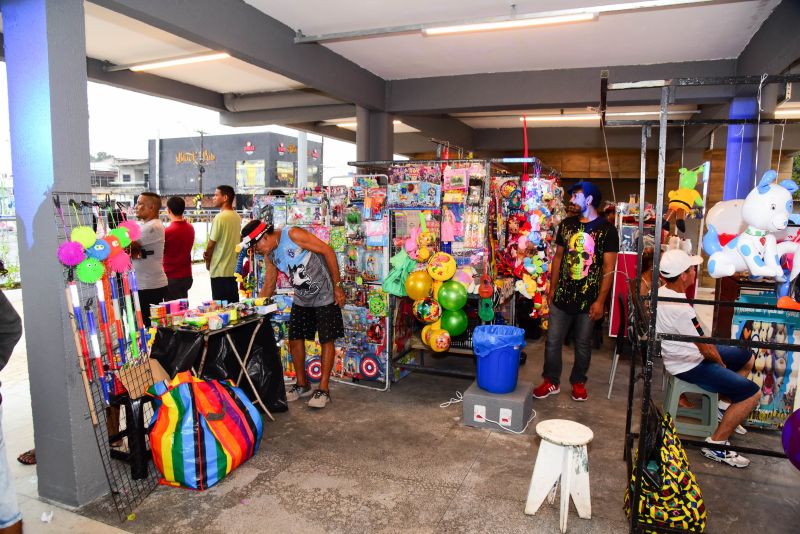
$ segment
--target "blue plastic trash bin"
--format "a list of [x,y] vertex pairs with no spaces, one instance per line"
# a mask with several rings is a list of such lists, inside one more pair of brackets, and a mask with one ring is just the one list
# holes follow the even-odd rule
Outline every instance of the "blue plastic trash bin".
[[492,393],[501,394],[509,393],[515,390],[517,384],[520,361],[520,351],[525,346],[524,335],[525,331],[518,327],[503,325],[487,325],[476,327],[473,334],[473,350],[476,356],[477,366],[477,383],[479,387]]

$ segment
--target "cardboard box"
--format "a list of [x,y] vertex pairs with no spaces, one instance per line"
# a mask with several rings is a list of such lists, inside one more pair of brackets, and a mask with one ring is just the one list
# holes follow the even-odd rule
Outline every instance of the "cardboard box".
[[134,367],[124,369],[117,372],[117,376],[120,380],[132,399],[136,399],[144,396],[147,389],[155,383],[165,380],[169,380],[170,377],[157,360],[149,359],[148,360]]

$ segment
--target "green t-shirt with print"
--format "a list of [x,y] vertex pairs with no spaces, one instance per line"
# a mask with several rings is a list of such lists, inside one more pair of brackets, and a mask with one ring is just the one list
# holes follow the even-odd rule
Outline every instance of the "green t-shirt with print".
[[238,257],[235,248],[241,240],[241,217],[233,210],[223,210],[214,218],[209,239],[216,243],[210,263],[210,278],[225,277],[233,277]]

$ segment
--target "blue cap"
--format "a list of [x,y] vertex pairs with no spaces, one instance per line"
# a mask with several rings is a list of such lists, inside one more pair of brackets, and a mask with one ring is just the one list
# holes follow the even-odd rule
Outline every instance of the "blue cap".
[[580,189],[583,193],[585,197],[592,196],[593,199],[592,204],[596,209],[600,206],[602,199],[602,195],[598,187],[589,181],[581,180],[571,186],[567,189],[568,194],[572,195],[574,191]]

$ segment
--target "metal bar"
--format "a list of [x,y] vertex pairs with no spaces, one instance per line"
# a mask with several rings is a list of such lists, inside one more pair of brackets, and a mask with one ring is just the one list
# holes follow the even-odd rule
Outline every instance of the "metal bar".
[[648,126],[642,126],[641,139],[640,166],[639,212],[639,234],[637,240],[637,250],[638,254],[637,263],[637,273],[636,277],[637,285],[637,289],[641,286],[642,264],[642,258],[644,250],[644,223],[645,201],[646,169],[647,145],[647,140]]
[[[762,118],[760,120],[754,119],[688,119],[682,120],[674,119],[666,121],[667,127],[701,125],[743,125],[750,124],[787,125],[800,124],[800,119]],[[631,119],[629,120],[606,120],[606,126],[614,127],[635,126],[661,126],[660,121],[640,119],[638,120]]]
[[695,342],[710,344],[747,348],[764,348],[777,350],[796,351],[800,350],[800,344],[779,343],[775,342],[755,341],[745,340],[730,338],[724,338],[697,336],[693,336],[677,334],[656,333],[655,338],[660,341],[664,340],[671,341]]
[[476,374],[463,371],[435,368],[427,366],[409,363],[402,363],[395,361],[393,366],[400,368],[412,369],[412,370],[424,373],[445,376],[469,379],[475,380]]
[[623,90],[649,88],[678,87],[706,86],[717,85],[758,85],[767,84],[800,82],[800,75],[795,74],[793,75],[769,75],[762,81],[761,75],[728,76],[722,77],[697,77],[639,81],[635,82],[619,82],[609,84],[608,89],[612,91]]
[[682,299],[678,297],[658,297],[659,302],[669,302],[686,303],[694,305],[719,305],[729,307],[751,309],[780,310],[792,312],[797,312],[794,310],[784,310],[774,305],[754,303],[748,303],[725,301],[713,299],[712,300],[704,299]]
[[600,115],[601,120],[601,124],[606,124],[607,97],[608,85],[608,81],[609,71],[604,69],[601,73],[601,80],[600,91],[601,89],[600,105],[598,111]]

